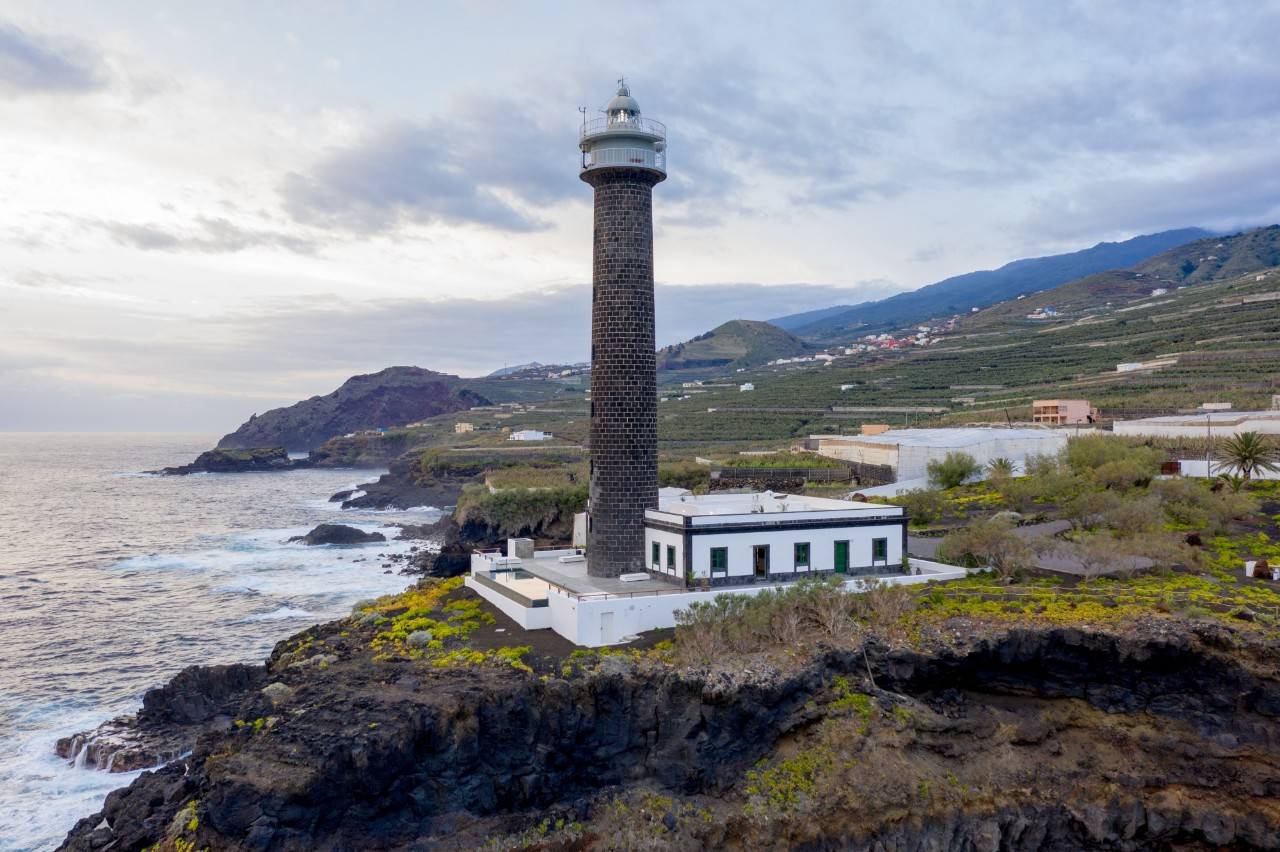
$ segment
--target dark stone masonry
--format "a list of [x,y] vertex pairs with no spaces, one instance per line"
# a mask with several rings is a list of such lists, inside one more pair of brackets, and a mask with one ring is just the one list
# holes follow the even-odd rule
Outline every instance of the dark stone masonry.
[[663,176],[651,170],[623,168],[589,169],[581,177],[595,188],[592,333],[590,526],[588,533],[589,574],[601,577],[644,571],[644,511],[658,506],[652,202],[652,188]]

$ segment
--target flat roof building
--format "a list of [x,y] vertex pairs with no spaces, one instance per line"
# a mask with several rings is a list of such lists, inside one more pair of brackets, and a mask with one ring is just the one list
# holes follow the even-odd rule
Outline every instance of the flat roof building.
[[982,466],[996,458],[1005,458],[1018,462],[1032,455],[1054,455],[1066,446],[1068,434],[1062,431],[1034,428],[963,427],[959,428],[929,428],[892,430],[874,435],[813,435],[818,454],[858,464],[890,466],[898,481],[926,477],[928,462],[941,460],[953,452],[966,452]]
[[608,578],[593,576],[588,569],[589,551],[565,548],[530,551],[527,540],[511,540],[506,553],[497,550],[474,552],[466,584],[525,629],[549,628],[579,645],[611,645],[643,631],[674,626],[676,613],[698,602],[709,602],[720,594],[752,595],[809,576],[845,576],[853,589],[869,583],[908,584],[964,577],[965,569],[912,559],[913,574],[902,571],[907,519],[902,507],[776,493],[693,495],[682,489],[662,489],[658,508],[645,511],[644,532],[648,564],[644,572]]
[[1056,426],[1090,424],[1098,418],[1098,411],[1090,405],[1087,400],[1073,399],[1063,399],[1061,400],[1035,400],[1032,404],[1032,421],[1038,425]]
[[1207,411],[1202,413],[1156,417],[1114,422],[1113,427],[1114,434],[1147,437],[1228,437],[1249,431],[1280,436],[1280,411]]

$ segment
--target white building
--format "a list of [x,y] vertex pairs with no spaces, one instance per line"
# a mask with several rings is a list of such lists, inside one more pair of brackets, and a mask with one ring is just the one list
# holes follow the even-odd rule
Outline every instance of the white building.
[[1018,464],[1033,455],[1052,455],[1064,448],[1070,433],[1062,430],[1026,428],[966,427],[962,428],[931,428],[891,430],[874,435],[811,435],[820,455],[861,464],[888,466],[893,469],[895,480],[902,481],[927,477],[928,462],[943,460],[951,452],[964,452],[972,456],[982,466],[996,458],[1006,458]]
[[739,387],[739,392],[744,392],[753,391],[755,388],[754,384],[750,382],[745,382],[747,383],[742,383]]
[[516,441],[541,441],[549,439],[553,437],[551,433],[542,432],[538,430],[527,429],[513,432],[509,435],[509,440]]
[[587,570],[588,555],[576,548],[534,550],[530,540],[510,540],[507,551],[474,552],[465,584],[525,629],[551,629],[577,644],[594,647],[625,641],[641,632],[675,626],[675,613],[723,594],[752,595],[809,576],[845,576],[852,591],[874,580],[895,585],[962,578],[966,570],[912,558],[910,574],[902,570],[907,518],[899,507],[770,493],[694,496],[682,489],[661,489],[658,509],[645,512],[646,551],[651,563],[648,572],[614,578],[590,577]]
[[906,518],[901,507],[767,492],[750,494],[662,495],[658,509],[645,511],[645,541],[649,573],[699,585],[719,586],[784,580],[822,573],[861,575],[900,570],[906,542]]
[[1157,417],[1115,422],[1113,428],[1114,434],[1147,437],[1206,437],[1219,438],[1228,437],[1249,431],[1280,436],[1280,411],[1207,411],[1203,413]]

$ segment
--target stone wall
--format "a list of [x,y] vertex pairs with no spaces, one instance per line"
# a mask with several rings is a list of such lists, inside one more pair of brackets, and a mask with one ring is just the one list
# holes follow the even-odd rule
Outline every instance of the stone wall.
[[657,432],[652,225],[652,187],[661,176],[645,170],[621,168],[585,171],[583,178],[595,188],[592,332],[592,393],[590,517],[588,536],[589,570],[592,576],[611,577],[624,573],[644,571],[644,510],[657,507]]

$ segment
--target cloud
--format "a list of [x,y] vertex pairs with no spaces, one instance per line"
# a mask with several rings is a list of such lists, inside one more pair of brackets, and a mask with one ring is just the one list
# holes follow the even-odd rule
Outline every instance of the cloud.
[[549,226],[539,212],[567,198],[581,195],[580,188],[564,174],[571,165],[574,139],[570,125],[554,126],[517,101],[473,97],[459,101],[448,114],[422,123],[398,122],[386,124],[352,144],[334,149],[305,171],[288,173],[280,188],[286,210],[296,222],[364,234],[388,232],[408,224],[478,225],[504,231],[531,231]]
[[19,93],[41,92],[46,93],[77,93],[95,89],[105,85],[98,57],[82,46],[32,35],[12,25],[0,22],[0,91]]
[[1224,229],[1280,221],[1280,154],[1274,151],[1194,168],[1173,176],[1162,173],[1096,181],[1076,187],[1072,192],[1040,197],[1023,225],[1028,232],[1066,239],[1083,239],[1099,233],[1146,232],[1194,224]]
[[194,228],[178,232],[155,224],[144,224],[98,220],[81,220],[82,224],[104,231],[120,244],[145,251],[187,252],[205,254],[233,253],[252,248],[277,248],[301,254],[313,254],[316,249],[315,241],[299,236],[275,231],[251,229],[237,225],[224,218],[196,217]]
[[[536,360],[546,363],[587,361],[589,354],[591,288],[581,285],[527,293],[496,301],[462,298],[433,301],[401,299],[354,303],[335,295],[312,298],[301,304],[281,303],[227,315],[179,318],[125,313],[127,306],[103,306],[100,333],[78,332],[60,327],[23,331],[12,337],[13,356],[0,351],[0,388],[21,386],[23,398],[50,417],[24,412],[0,413],[0,428],[51,428],[41,424],[58,412],[60,428],[96,428],[93,407],[76,401],[107,400],[126,393],[137,398],[135,425],[150,424],[148,428],[229,429],[256,410],[330,391],[349,376],[396,364],[411,364],[467,376],[482,375],[502,366]],[[887,295],[885,284],[869,283],[853,289],[806,284],[779,286],[728,284],[690,286],[658,285],[656,297],[659,346],[687,339],[732,318],[760,319]],[[215,408],[228,413],[218,420],[203,419]],[[62,398],[74,387],[74,399]]]

